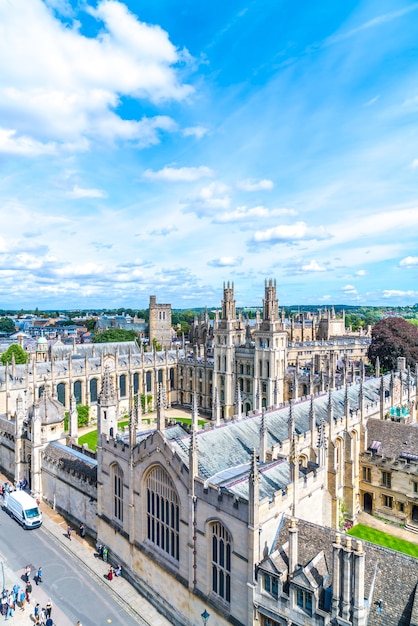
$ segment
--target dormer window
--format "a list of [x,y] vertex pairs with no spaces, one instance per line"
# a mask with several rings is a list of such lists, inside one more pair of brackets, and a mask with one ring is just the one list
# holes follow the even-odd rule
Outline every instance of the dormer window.
[[269,575],[270,574],[264,574],[264,590],[276,598],[278,598],[278,581],[277,577]]
[[312,593],[302,589],[298,588],[296,591],[296,600],[297,606],[303,610],[310,615],[312,615]]

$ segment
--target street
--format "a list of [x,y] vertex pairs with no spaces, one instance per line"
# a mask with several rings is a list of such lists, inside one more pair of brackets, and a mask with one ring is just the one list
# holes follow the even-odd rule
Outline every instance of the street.
[[[0,513],[0,552],[8,568],[12,570],[20,580],[25,566],[30,564],[32,569],[31,580],[33,587],[31,610],[37,600],[43,606],[47,599],[51,598],[53,605],[52,617],[56,626],[73,626],[79,620],[86,626],[136,626],[145,623],[138,616],[134,617],[109,594],[109,590],[89,574],[88,569],[71,555],[71,542],[66,550],[56,543],[42,527],[34,530],[25,530],[1,508]],[[33,579],[36,571],[41,565],[43,572],[43,582],[37,586]]]

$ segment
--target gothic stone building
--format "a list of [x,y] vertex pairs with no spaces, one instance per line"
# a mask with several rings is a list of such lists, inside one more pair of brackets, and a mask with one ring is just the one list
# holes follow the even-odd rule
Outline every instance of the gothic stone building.
[[[126,576],[176,624],[190,626],[199,623],[201,613],[208,609],[215,624],[256,625],[340,624],[358,626],[374,623],[412,625],[418,609],[415,602],[416,560],[406,562],[390,553],[371,558],[372,547],[335,536],[345,518],[354,522],[363,505],[361,459],[369,446],[367,431],[370,420],[382,420],[396,408],[408,404],[408,425],[415,429],[417,374],[403,368],[392,374],[366,379],[361,365],[357,371],[346,366],[347,345],[338,354],[343,364],[338,380],[334,355],[325,370],[310,373],[310,398],[299,392],[300,371],[291,373],[293,400],[285,402],[288,351],[286,333],[279,318],[274,283],[266,283],[262,319],[252,328],[236,314],[232,287],[225,287],[222,309],[213,326],[213,355],[175,351],[145,353],[131,345],[77,346],[78,353],[67,354],[65,346],[58,346],[49,359],[0,368],[0,461],[3,471],[16,479],[27,476],[32,492],[60,510],[74,523],[85,522],[90,533],[109,546],[111,558],[121,563]],[[77,402],[94,407],[99,431],[97,458],[74,444],[77,436]],[[392,566],[392,579],[400,581],[399,567],[409,567],[410,575],[403,593],[383,597],[386,604],[376,606],[384,586],[380,573]],[[182,400],[193,405],[193,424],[190,430],[166,423],[165,407]],[[148,392],[157,411],[157,423],[150,426],[135,397]],[[312,524],[311,537],[323,535],[322,550],[293,539],[297,531],[302,535],[308,522]],[[212,420],[202,429],[197,427],[198,407],[209,410],[199,396],[212,399]],[[129,414],[127,433],[118,432],[117,419]],[[69,434],[64,436],[64,411],[69,411]]]

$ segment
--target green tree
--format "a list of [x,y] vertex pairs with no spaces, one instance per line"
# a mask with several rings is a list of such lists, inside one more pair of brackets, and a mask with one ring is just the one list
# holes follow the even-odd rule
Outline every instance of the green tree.
[[99,333],[96,333],[93,339],[94,343],[123,342],[130,341],[135,341],[138,335],[135,331],[131,330],[127,330],[115,328],[111,328]]
[[0,319],[0,333],[2,333],[11,334],[15,332],[15,325],[13,320],[9,317],[3,317],[1,318]]
[[[78,427],[83,427],[88,425],[89,421],[89,405],[77,405],[76,407],[78,415]],[[66,411],[64,421],[64,429],[68,432],[68,427],[69,413]]]
[[368,350],[368,357],[374,367],[378,355],[381,368],[386,371],[395,370],[397,365],[397,357],[406,357],[407,365],[414,367],[418,359],[418,328],[399,316],[381,319],[372,329],[372,340]]
[[6,351],[1,354],[0,359],[2,364],[5,365],[12,362],[12,356],[14,353],[15,363],[18,364],[25,364],[29,359],[29,354],[18,344],[12,344]]

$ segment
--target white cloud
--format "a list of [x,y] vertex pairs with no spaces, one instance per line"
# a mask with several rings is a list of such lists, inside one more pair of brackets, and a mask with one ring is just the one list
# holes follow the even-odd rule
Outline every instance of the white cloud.
[[207,264],[212,267],[236,267],[242,265],[243,257],[234,257],[226,256],[210,260]]
[[230,208],[231,200],[229,193],[230,189],[228,186],[222,183],[214,181],[207,186],[201,189],[197,196],[188,199],[184,211],[194,213],[199,217],[211,217],[216,213],[223,210],[224,211]]
[[145,170],[143,177],[150,180],[154,180],[172,182],[192,182],[202,178],[214,176],[214,171],[208,167],[204,166],[198,167],[183,167],[179,168],[169,167],[165,167],[161,170],[157,171],[149,170]]
[[250,191],[269,190],[273,189],[274,185],[273,181],[266,179],[259,180],[251,179],[247,179],[238,182],[237,187],[245,191]]
[[356,294],[358,293],[356,287],[350,284],[348,284],[341,288],[341,290],[346,294]]
[[[71,27],[63,24],[41,0],[16,0],[9,2],[0,1],[0,114],[7,137],[3,136],[3,143],[23,154],[39,154],[53,150],[51,144],[65,144],[74,149],[85,149],[87,141],[92,137],[142,140],[145,145],[155,142],[155,128],[166,128],[160,119],[154,122],[121,119],[115,111],[121,97],[144,98],[156,103],[167,100],[182,100],[193,92],[192,87],[179,82],[177,66],[184,56],[169,40],[167,33],[159,27],[142,23],[120,2],[105,0],[98,3],[96,9],[86,8],[102,27],[96,38],[83,36],[78,30],[78,23],[74,22]],[[65,12],[68,8],[67,2],[49,2],[55,8]]]
[[418,159],[414,159],[411,164],[411,167],[414,169],[418,167]]
[[383,297],[385,298],[400,297],[410,297],[417,298],[418,296],[418,291],[409,290],[405,291],[399,290],[384,290],[383,293]]
[[213,220],[215,223],[236,222],[249,221],[272,218],[284,215],[297,215],[296,211],[292,209],[269,209],[263,206],[259,206],[248,208],[245,206],[241,206],[232,211],[217,215]]
[[193,136],[197,139],[201,139],[204,135],[206,135],[208,131],[206,127],[200,126],[195,126],[193,127],[188,127],[183,129],[182,134],[185,136]]
[[74,185],[73,189],[68,194],[73,198],[79,199],[84,198],[104,198],[108,195],[103,191],[99,189],[90,188],[84,188],[77,186],[79,185]]
[[356,277],[357,276],[365,276],[367,272],[365,271],[367,270],[361,269],[355,272]]
[[250,243],[257,244],[269,244],[273,245],[279,243],[290,243],[318,239],[325,239],[329,237],[324,227],[308,227],[305,222],[300,221],[290,225],[282,225],[268,229],[264,231],[256,231]]
[[7,130],[3,128],[0,128],[0,152],[23,156],[38,156],[44,154],[56,154],[57,148],[55,143],[43,143],[32,139],[26,136],[17,136],[16,131],[14,130]]
[[311,260],[310,263],[301,266],[301,270],[308,272],[319,272],[326,271],[326,268],[318,264],[318,262],[314,260]]
[[152,236],[166,236],[174,232],[178,232],[178,228],[174,225],[168,225],[168,226],[157,229],[150,232],[151,237]]
[[402,267],[406,267],[408,268],[418,266],[418,257],[406,256],[408,257],[406,257],[400,261],[399,266]]

